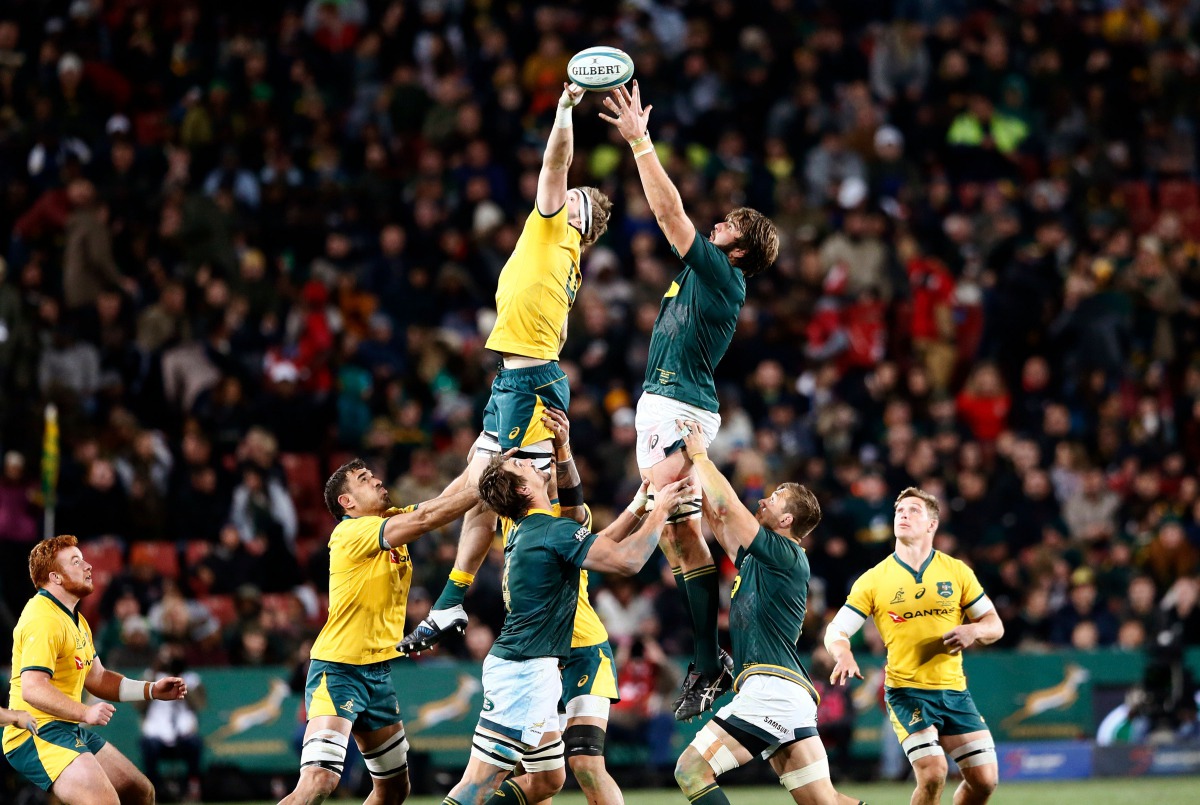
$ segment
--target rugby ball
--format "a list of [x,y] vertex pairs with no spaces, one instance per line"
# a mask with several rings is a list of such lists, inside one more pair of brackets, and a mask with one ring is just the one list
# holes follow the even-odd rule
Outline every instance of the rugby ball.
[[611,89],[624,84],[630,80],[634,73],[634,64],[629,55],[619,49],[606,46],[596,46],[581,51],[573,56],[568,63],[567,73],[570,81],[587,90],[600,91]]

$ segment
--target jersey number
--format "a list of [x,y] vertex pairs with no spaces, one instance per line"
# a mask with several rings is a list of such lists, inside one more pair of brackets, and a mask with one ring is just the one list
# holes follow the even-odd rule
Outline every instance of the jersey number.
[[502,597],[506,613],[511,613],[511,599],[509,585],[509,564],[508,557],[505,557],[504,568],[502,576]]
[[740,587],[742,579],[740,575],[736,576],[731,590],[731,601],[735,597]]
[[568,300],[568,308],[573,307],[577,293],[582,281],[581,273],[576,265],[572,264],[570,273],[566,283],[565,290]]

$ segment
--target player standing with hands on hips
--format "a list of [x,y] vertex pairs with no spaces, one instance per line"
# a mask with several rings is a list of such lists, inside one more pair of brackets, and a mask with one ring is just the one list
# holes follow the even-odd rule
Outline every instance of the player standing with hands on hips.
[[[643,107],[636,80],[631,92],[621,85],[603,102],[613,114],[599,116],[614,126],[631,146],[647,201],[672,249],[685,265],[665,293],[651,336],[645,379],[636,415],[638,467],[656,490],[693,472],[675,421],[682,418],[702,423],[707,445],[717,434],[721,421],[713,372],[730,345],[746,295],[746,279],[770,267],[778,256],[779,240],[775,225],[760,212],[747,208],[736,208],[714,227],[708,238],[701,236],[683,208],[682,198],[657,158],[647,127],[652,106]],[[688,720],[711,708],[715,700],[732,685],[731,662],[717,644],[718,578],[713,558],[700,532],[701,498],[698,492],[669,515],[662,546],[691,615],[695,644],[694,658],[675,709],[677,720]]]
[[993,643],[1003,635],[1003,622],[969,566],[932,548],[940,511],[936,496],[911,486],[900,493],[894,505],[895,553],[856,579],[846,603],[827,628],[824,644],[836,661],[830,684],[845,684],[849,677],[862,678],[848,641],[872,616],[887,649],[885,700],[894,731],[914,769],[917,783],[911,805],[931,805],[940,801],[948,769],[945,752],[951,753],[964,777],[954,797],[955,805],[981,805],[987,801],[998,784],[998,766],[993,738],[967,691],[961,652],[966,648]]

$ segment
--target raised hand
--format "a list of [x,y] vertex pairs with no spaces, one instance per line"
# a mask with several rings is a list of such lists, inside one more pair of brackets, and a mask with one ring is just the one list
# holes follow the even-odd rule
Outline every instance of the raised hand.
[[635,79],[631,93],[624,85],[613,89],[610,96],[604,99],[604,105],[612,112],[613,117],[599,112],[599,118],[615,126],[623,138],[630,143],[637,139],[647,135],[649,116],[653,106],[643,108],[637,81]]
[[548,408],[543,411],[541,422],[551,431],[553,446],[556,453],[569,447],[569,435],[570,423],[564,412],[557,409]]
[[584,89],[573,83],[564,83],[564,90],[558,102],[559,108],[572,108],[578,104],[585,93]]
[[846,651],[837,658],[835,666],[830,676],[830,683],[832,684],[844,686],[851,677],[860,679],[864,679],[851,651]]

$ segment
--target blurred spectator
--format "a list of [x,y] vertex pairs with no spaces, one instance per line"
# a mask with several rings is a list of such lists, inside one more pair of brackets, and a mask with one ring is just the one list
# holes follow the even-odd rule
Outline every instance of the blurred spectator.
[[[1080,649],[1089,650],[1099,645],[1107,646],[1116,641],[1118,625],[1112,615],[1098,598],[1093,572],[1087,568],[1079,568],[1072,574],[1068,602],[1054,614],[1050,634],[1051,641],[1058,646],[1073,646]],[[1089,625],[1079,630],[1080,623]]]
[[141,747],[144,770],[157,792],[168,793],[158,767],[161,760],[172,759],[184,761],[186,771],[186,786],[182,794],[182,801],[189,802],[200,802],[200,782],[203,741],[199,731],[198,711],[205,709],[207,696],[200,674],[189,669],[181,646],[168,643],[161,647],[155,657],[147,679],[154,681],[170,676],[183,678],[188,690],[187,698],[176,701],[151,701],[144,706],[141,728]]

